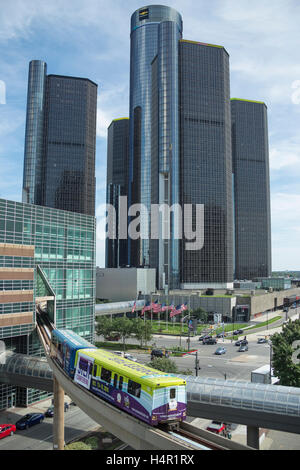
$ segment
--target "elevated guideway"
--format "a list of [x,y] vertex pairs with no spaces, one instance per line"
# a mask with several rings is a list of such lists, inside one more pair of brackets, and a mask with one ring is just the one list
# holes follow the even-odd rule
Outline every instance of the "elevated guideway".
[[[84,412],[108,431],[133,448],[137,450],[171,450],[175,451],[182,450],[225,450],[230,449],[245,450],[250,448],[234,442],[219,436],[212,436],[208,431],[201,431],[186,423],[181,426],[179,433],[173,434],[151,426],[133,417],[104,401],[92,394],[87,390],[71,380],[50,356],[50,339],[46,331],[43,327],[42,323],[38,322],[37,330],[46,354],[47,361],[54,377],[54,406],[57,402],[62,409],[64,400],[63,396],[65,392]],[[63,444],[64,439],[61,435],[63,432],[63,423],[64,415],[62,410],[62,413],[54,412],[54,427],[56,431],[54,434],[57,438],[56,448],[63,448]],[[188,432],[189,438],[185,437]],[[194,442],[191,437],[194,436]]]

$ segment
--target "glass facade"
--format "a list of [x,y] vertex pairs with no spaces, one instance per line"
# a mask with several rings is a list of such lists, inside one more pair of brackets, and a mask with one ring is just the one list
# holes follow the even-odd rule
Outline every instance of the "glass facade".
[[[4,341],[7,349],[18,353],[41,356],[42,352],[40,343],[35,328],[35,303],[38,298],[52,298],[48,303],[49,314],[59,328],[68,328],[92,342],[94,337],[95,281],[95,217],[86,215],[0,199],[0,279],[2,290],[0,290],[0,339]],[[38,391],[23,391],[22,395],[25,401],[38,399]],[[30,275],[33,279],[21,279]]]
[[[179,203],[179,186],[178,182],[179,154],[179,120],[178,97],[178,43],[182,33],[182,19],[178,12],[169,7],[157,5],[151,5],[135,12],[131,18],[131,55],[130,78],[130,110],[129,155],[129,206],[135,203],[139,203],[143,205],[140,215],[140,230],[141,236],[139,242],[128,241],[129,264],[133,266],[150,266],[150,218],[149,218],[152,195],[152,160],[154,153],[157,157],[159,170],[158,180],[168,180],[168,185],[158,184],[158,197],[159,201],[167,200],[169,204]],[[160,281],[164,273],[171,288],[179,285],[179,242],[173,238],[175,220],[171,219],[171,239],[169,244],[160,246],[160,259],[158,267]],[[152,63],[155,58],[158,62],[156,83],[158,88],[158,106],[156,115],[157,123],[157,148],[153,150],[152,145],[151,125],[153,127],[152,100],[152,78],[153,70]],[[170,188],[166,195],[164,189]],[[138,181],[139,187],[134,186]]]
[[129,144],[129,118],[121,118],[113,121],[108,129],[107,162],[107,189],[106,202],[114,207],[116,216],[115,225],[115,239],[106,238],[106,268],[112,268],[123,267],[128,264],[127,251],[127,240],[123,239],[119,239],[119,196],[128,196],[128,166]]
[[264,103],[237,99],[231,99],[232,121],[233,161],[234,185],[235,213],[235,279],[253,279],[257,277],[267,277],[271,275],[271,227],[270,204],[269,161],[268,139],[267,108]]
[[[180,66],[179,70],[180,86],[181,190],[182,204],[204,204],[204,245],[202,249],[187,251],[184,246],[185,242],[183,238],[181,265],[181,282],[184,287],[196,288],[202,284],[221,286],[225,287],[233,281],[233,221],[231,132],[229,66],[229,55],[223,47],[199,43],[191,41],[180,40]],[[190,216],[195,231],[195,211]]]
[[96,129],[97,85],[87,79],[54,75],[46,75],[46,64],[41,61],[31,61],[29,69],[29,83],[28,88],[24,167],[23,202],[51,207],[91,215],[95,215],[95,153]]
[[30,62],[29,67],[28,83],[27,106],[25,141],[24,166],[23,183],[23,189],[22,198],[23,202],[33,204],[40,204],[41,198],[42,163],[43,159],[44,118],[45,108],[45,95],[47,67],[46,62],[35,60]]

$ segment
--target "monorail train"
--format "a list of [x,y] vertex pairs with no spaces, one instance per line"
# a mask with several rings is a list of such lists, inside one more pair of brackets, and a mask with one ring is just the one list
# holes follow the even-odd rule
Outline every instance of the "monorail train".
[[54,329],[51,333],[51,344],[50,353],[51,357],[54,357],[59,364],[71,378],[74,378],[75,370],[75,358],[77,350],[82,350],[88,348],[97,348],[80,336],[75,333],[71,330],[65,329]]
[[[66,373],[78,384],[89,390],[94,394],[141,420],[153,426],[164,423],[173,424],[186,419],[186,381],[172,374],[164,373],[141,364],[129,360],[102,349],[98,349],[94,346],[87,347],[85,340],[72,332],[68,331],[68,337],[63,342],[63,336],[66,330],[53,330],[53,343],[51,347],[51,353],[57,360]],[[60,344],[64,344],[63,353],[55,351]],[[84,342],[84,346],[80,349],[80,341]],[[67,354],[71,359],[62,359]],[[76,344],[73,344],[76,336]]]

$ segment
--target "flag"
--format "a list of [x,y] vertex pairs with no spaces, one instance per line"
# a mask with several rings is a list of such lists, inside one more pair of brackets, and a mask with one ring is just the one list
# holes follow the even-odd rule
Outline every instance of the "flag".
[[181,308],[182,306],[181,305],[177,305],[176,308],[173,308],[170,314],[170,318],[179,314],[182,313],[182,308]]
[[181,306],[182,311],[184,311],[188,309],[187,303],[183,304]]
[[151,309],[150,304],[148,301],[144,306],[141,312],[141,316],[143,316],[145,311],[149,311]]
[[135,312],[136,306],[136,300],[133,305],[132,312],[133,314]]
[[161,304],[156,304],[153,308],[153,312],[156,313],[160,313],[161,311]]

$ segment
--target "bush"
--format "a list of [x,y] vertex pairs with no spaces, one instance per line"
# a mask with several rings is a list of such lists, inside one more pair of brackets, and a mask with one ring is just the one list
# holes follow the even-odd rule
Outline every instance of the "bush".
[[92,450],[91,446],[86,444],[83,442],[75,442],[70,444],[66,446],[65,446],[64,450],[83,450]]

